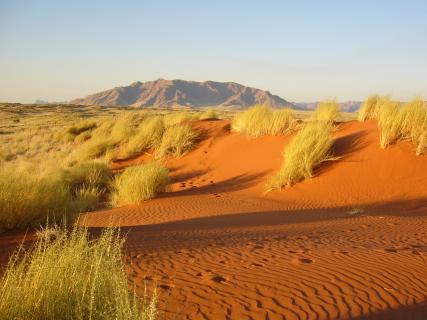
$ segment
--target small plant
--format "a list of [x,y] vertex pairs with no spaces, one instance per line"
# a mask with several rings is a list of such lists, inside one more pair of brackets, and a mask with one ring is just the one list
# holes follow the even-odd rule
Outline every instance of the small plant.
[[333,142],[331,135],[331,125],[325,122],[314,122],[308,124],[302,128],[284,150],[284,162],[281,168],[277,174],[271,178],[267,185],[267,190],[270,191],[276,189],[280,189],[291,186],[300,181],[312,177],[314,173],[314,169],[320,165],[324,161],[332,160],[331,149]]
[[260,106],[258,105],[236,115],[232,123],[232,128],[234,131],[246,134],[249,138],[257,138],[266,135],[280,135],[288,133],[293,129],[294,118],[292,110],[288,109],[276,110],[278,111],[272,110],[265,106]]
[[314,113],[313,117],[315,121],[325,122],[329,123],[333,123],[337,118],[339,114],[339,106],[337,102],[335,101],[325,101],[327,102],[323,102],[319,103]]
[[397,140],[399,135],[400,126],[398,117],[400,104],[398,102],[387,99],[387,100],[382,101],[381,108],[378,110],[377,115],[378,122],[380,134],[380,146],[384,149]]
[[121,158],[128,158],[142,152],[146,151],[150,149],[155,149],[160,146],[165,129],[163,121],[161,117],[155,116],[156,117],[151,117],[143,121],[139,126],[136,133],[123,148],[123,149],[119,151],[118,156]]
[[359,207],[354,207],[352,208],[348,211],[347,212],[348,215],[353,216],[360,215],[364,213],[366,211],[363,208]]
[[427,107],[422,99],[417,98],[403,106],[398,117],[398,121],[400,126],[400,134],[402,139],[408,139],[412,141],[416,146],[416,154],[418,155],[422,154],[427,146]]
[[122,260],[121,252],[123,245],[123,241],[113,229],[105,229],[98,239],[90,240],[88,232],[85,228],[74,227],[71,231],[57,227],[47,227],[38,232],[38,239],[31,250],[25,251],[21,248],[11,257],[0,283],[0,319],[35,319],[39,320],[72,319],[110,319],[129,320],[133,319],[148,320],[156,320],[156,297],[155,293],[151,298],[144,297],[144,304],[133,292],[129,292],[127,276]]
[[362,122],[376,117],[377,110],[379,102],[380,102],[381,98],[379,95],[372,95],[363,103],[359,110],[358,115],[358,120]]
[[218,114],[212,109],[207,109],[200,114],[199,118],[200,120],[217,119],[219,118]]
[[112,204],[115,206],[120,206],[130,204],[137,204],[154,197],[160,192],[165,191],[169,181],[169,170],[156,162],[146,164],[127,168],[126,168],[124,172],[115,178],[112,184]]
[[177,125],[167,128],[163,135],[161,143],[155,155],[159,158],[164,158],[170,156],[174,157],[178,157],[183,155],[191,150],[194,146],[197,135],[193,130],[190,125],[186,124],[180,124],[182,125]]
[[191,113],[184,111],[180,112],[175,112],[167,114],[163,117],[164,124],[166,128],[178,125],[189,121],[194,119],[194,117]]

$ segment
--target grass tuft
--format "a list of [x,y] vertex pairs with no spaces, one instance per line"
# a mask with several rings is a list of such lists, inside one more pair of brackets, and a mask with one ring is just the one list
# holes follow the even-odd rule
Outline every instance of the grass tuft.
[[314,122],[308,124],[300,130],[284,150],[284,162],[281,168],[277,174],[271,178],[267,185],[267,190],[270,191],[276,189],[280,189],[291,186],[298,182],[313,176],[315,168],[319,166],[323,162],[332,159],[331,150],[333,143],[331,136],[331,125],[325,122]]
[[331,123],[335,122],[339,114],[339,106],[337,102],[335,101],[327,101],[319,103],[313,115],[314,120],[317,121]]
[[182,125],[177,125],[167,128],[164,133],[160,145],[157,150],[156,155],[159,158],[165,158],[169,156],[178,157],[183,155],[188,152],[194,147],[197,134],[193,130],[190,125],[186,124],[180,124]]
[[28,251],[19,250],[11,257],[0,283],[0,319],[30,319],[39,320],[70,319],[112,319],[129,320],[133,319],[152,320],[156,319],[156,297],[155,293],[149,300],[146,296],[142,305],[136,294],[128,291],[128,280],[122,260],[121,252],[123,245],[123,241],[112,228],[105,230],[97,240],[90,240],[86,229],[76,227],[70,231],[59,228],[47,228],[40,231],[38,239],[32,249]]
[[289,109],[272,110],[265,106],[260,106],[258,105],[236,115],[232,123],[232,128],[234,131],[246,134],[249,138],[256,138],[267,135],[282,135],[290,132],[293,128],[294,120],[293,111]]
[[34,172],[19,168],[14,169],[4,170],[0,170],[0,231],[8,230],[18,228],[23,228],[27,226],[33,226],[44,222],[48,219],[53,222],[60,221],[64,218],[72,221],[74,218],[71,205],[71,198],[67,184],[57,175],[40,175]]
[[362,105],[359,110],[358,115],[358,120],[362,122],[366,121],[367,120],[375,118],[377,113],[377,110],[382,98],[378,95],[373,95],[367,98],[367,99]]
[[129,204],[137,204],[154,197],[158,193],[166,190],[166,187],[169,182],[169,173],[168,169],[156,162],[152,162],[147,164],[126,168],[123,173],[115,178],[112,184],[112,201],[113,206],[121,206]]

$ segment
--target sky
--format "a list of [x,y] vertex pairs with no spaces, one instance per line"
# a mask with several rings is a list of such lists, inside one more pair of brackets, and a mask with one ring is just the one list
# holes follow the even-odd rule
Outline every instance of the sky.
[[124,86],[136,81],[150,81],[160,78],[169,79],[231,81],[266,90],[293,102],[306,102],[326,99],[349,100],[361,100],[374,93],[388,94],[397,99],[405,100],[415,96],[427,97],[427,1],[362,0],[354,1],[301,1],[199,0],[81,1],[44,0],[34,1],[0,0],[0,101],[30,103],[38,99],[53,101],[66,101],[118,86]]

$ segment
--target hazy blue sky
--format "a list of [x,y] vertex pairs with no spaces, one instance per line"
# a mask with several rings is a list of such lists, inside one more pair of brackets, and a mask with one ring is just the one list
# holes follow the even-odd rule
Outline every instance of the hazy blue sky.
[[136,80],[147,81],[159,78],[170,79],[232,81],[268,90],[292,101],[309,101],[328,98],[347,99],[363,99],[371,93],[385,93],[404,100],[416,94],[427,97],[427,1],[368,1],[252,1],[248,0],[140,1],[38,1],[0,0],[0,101],[32,102],[36,99],[67,100],[117,86],[127,85]]

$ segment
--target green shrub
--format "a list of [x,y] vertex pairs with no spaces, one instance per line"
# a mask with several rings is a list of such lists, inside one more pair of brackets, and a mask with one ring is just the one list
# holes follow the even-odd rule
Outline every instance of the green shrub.
[[331,136],[331,125],[326,122],[314,122],[308,124],[300,130],[284,150],[284,162],[281,168],[277,174],[271,178],[267,185],[267,190],[279,189],[291,186],[300,181],[312,177],[315,169],[323,162],[332,159],[331,150],[333,143]]
[[120,206],[130,204],[137,204],[154,197],[160,192],[165,191],[166,187],[169,182],[169,170],[156,162],[152,162],[147,164],[126,168],[123,173],[117,176],[112,183],[112,204],[115,206]]
[[288,109],[276,110],[278,111],[271,110],[267,107],[258,105],[236,115],[232,123],[232,128],[234,131],[246,134],[249,138],[257,138],[266,135],[279,135],[288,133],[293,129],[294,119],[292,110]]
[[171,126],[166,129],[163,135],[161,143],[157,151],[156,156],[160,158],[164,158],[170,156],[174,157],[178,157],[183,155],[191,150],[194,146],[197,135],[192,129],[190,125],[186,124]]
[[6,270],[0,282],[0,319],[7,319],[52,320],[61,319],[85,319],[154,320],[156,316],[156,297],[155,293],[150,299],[145,298],[143,303],[133,292],[129,292],[127,276],[122,260],[121,251],[124,241],[111,229],[105,230],[97,240],[90,240],[87,230],[76,227],[70,231],[58,228],[49,228],[39,232],[39,237],[33,248],[28,251],[18,251],[11,257]]

